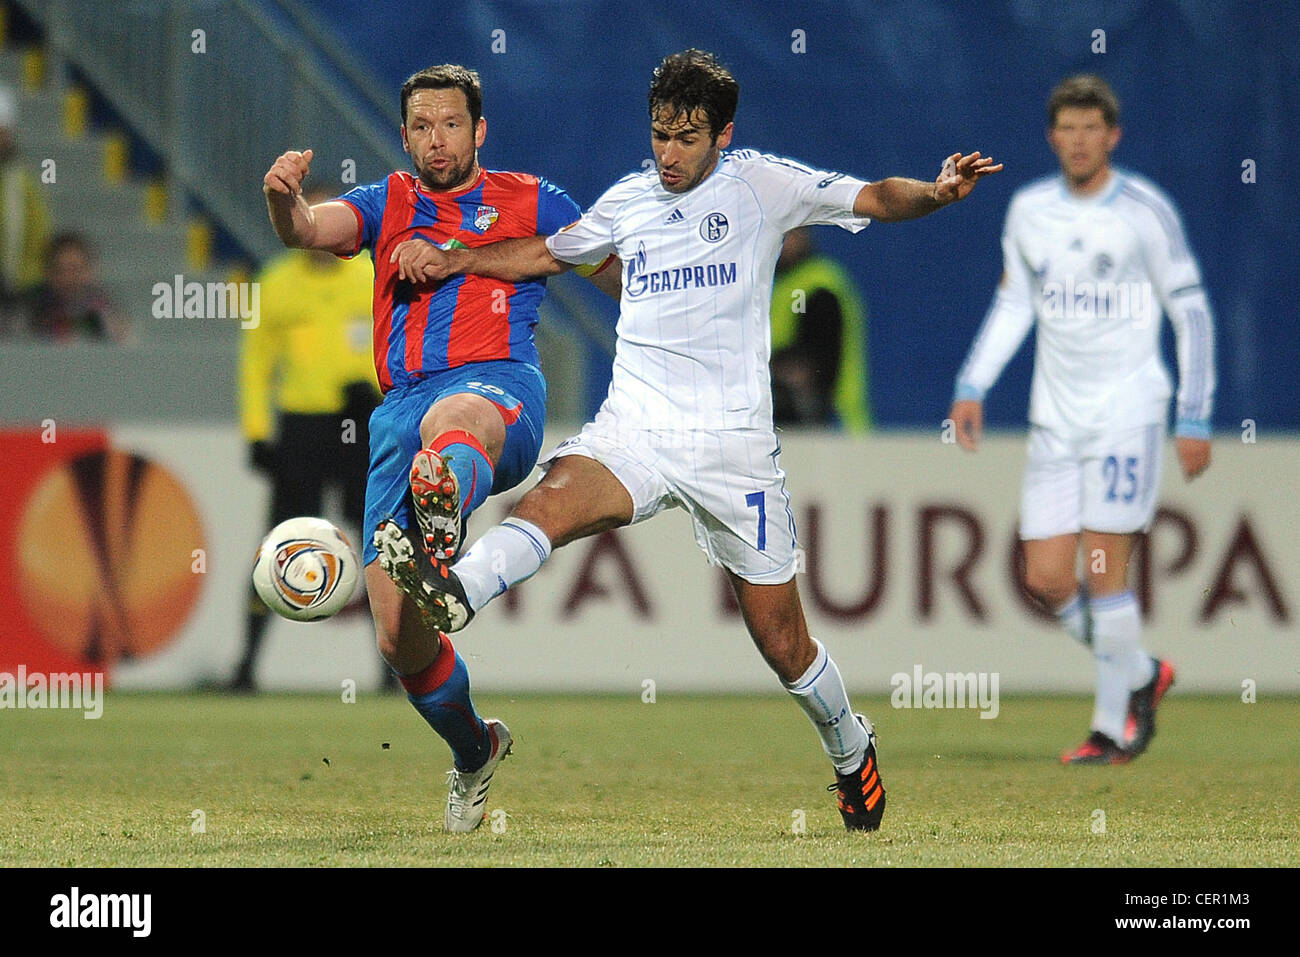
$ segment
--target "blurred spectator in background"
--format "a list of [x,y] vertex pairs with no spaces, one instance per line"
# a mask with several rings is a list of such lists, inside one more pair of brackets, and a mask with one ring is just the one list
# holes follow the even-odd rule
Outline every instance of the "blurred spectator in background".
[[[372,354],[371,317],[374,271],[368,256],[344,261],[327,252],[292,250],[269,263],[260,275],[260,322],[242,333],[240,364],[240,415],[252,465],[272,481],[271,509],[266,530],[293,516],[322,516],[327,483],[341,492],[343,520],[357,533],[369,534],[362,526],[365,487],[369,460],[369,418],[380,398]],[[256,660],[271,613],[250,586],[245,651],[229,687],[236,691],[254,691]],[[318,203],[334,198],[328,191],[308,189],[307,202]],[[349,606],[365,609],[364,589]],[[386,683],[392,681],[390,668],[380,669]]]
[[50,239],[44,258],[44,280],[18,299],[12,314],[12,332],[19,337],[57,343],[93,340],[127,341],[131,335],[128,321],[118,313],[99,283],[96,256],[90,243],[83,235],[64,231]]
[[771,371],[775,424],[830,426],[861,435],[870,428],[866,359],[866,313],[853,281],[839,264],[814,250],[810,228],[802,227],[787,233],[776,267],[771,313],[772,358]]
[[50,217],[35,173],[19,161],[16,136],[17,102],[14,92],[6,86],[0,85],[0,309],[14,305],[14,299],[42,280],[42,257],[49,239]]

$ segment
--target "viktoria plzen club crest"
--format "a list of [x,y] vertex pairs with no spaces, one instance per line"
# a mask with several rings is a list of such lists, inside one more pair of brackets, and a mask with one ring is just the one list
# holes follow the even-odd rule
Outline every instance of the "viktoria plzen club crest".
[[474,225],[479,232],[483,232],[498,220],[499,212],[495,207],[483,205],[477,207]]

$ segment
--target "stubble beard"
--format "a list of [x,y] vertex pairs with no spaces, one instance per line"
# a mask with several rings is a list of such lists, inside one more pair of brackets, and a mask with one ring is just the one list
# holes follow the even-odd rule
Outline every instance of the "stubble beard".
[[660,182],[662,187],[670,193],[681,194],[689,191],[698,185],[706,176],[708,171],[714,168],[720,157],[720,151],[714,148],[704,158],[699,166],[693,171],[689,179],[685,179],[673,188],[663,181],[661,169],[660,172]]
[[453,189],[464,184],[476,166],[476,156],[472,156],[466,165],[453,164],[440,171],[427,166],[418,170],[420,181],[426,188],[432,191],[445,191]]

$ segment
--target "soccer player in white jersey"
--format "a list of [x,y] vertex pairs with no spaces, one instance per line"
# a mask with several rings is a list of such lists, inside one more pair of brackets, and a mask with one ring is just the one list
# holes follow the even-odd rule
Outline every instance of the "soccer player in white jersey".
[[739,85],[712,55],[693,50],[667,57],[655,71],[649,95],[654,170],[630,174],[611,187],[580,220],[546,241],[502,242],[471,250],[442,250],[415,240],[392,254],[405,274],[416,280],[437,280],[454,273],[474,273],[511,281],[617,257],[625,264],[616,351],[609,394],[594,420],[539,463],[547,474],[517,505],[509,518],[479,539],[449,571],[433,572],[413,599],[442,629],[454,631],[506,588],[533,575],[554,549],[581,537],[646,519],[667,508],[684,507],[692,517],[697,543],[712,563],[725,568],[757,649],[813,723],[836,770],[839,809],[850,830],[877,830],[885,808],[872,724],[852,710],[836,664],[808,632],[795,581],[795,529],[772,423],[769,310],[774,268],[785,231],[808,224],[835,224],[856,233],[872,219],[895,221],[922,216],[966,196],[980,177],[1001,169],[979,153],[951,155],[934,183],[892,177],[872,184],[747,150],[729,152]]
[[[1127,582],[1134,535],[1148,528],[1155,511],[1172,383],[1160,357],[1160,315],[1163,308],[1176,333],[1179,374],[1175,432],[1178,457],[1187,481],[1202,473],[1210,461],[1210,415],[1215,382],[1212,319],[1196,261],[1188,247],[1178,215],[1168,198],[1148,180],[1111,166],[1110,157],[1120,138],[1118,99],[1101,78],[1082,74],[1062,81],[1050,96],[1048,138],[1062,172],[1030,183],[1013,194],[1002,239],[1004,271],[998,292],[959,374],[951,414],[960,446],[974,451],[982,428],[982,398],[1036,321],[1037,341],[1029,416],[1031,425],[1020,512],[1020,533],[1026,557],[1026,587],[1095,656],[1097,681],[1091,733],[1083,743],[1061,756],[1064,763],[1119,764],[1145,752],[1155,731],[1155,709],[1175,678],[1172,666],[1144,652],[1138,603]],[[1077,582],[1076,562],[1081,538],[1087,578]]]

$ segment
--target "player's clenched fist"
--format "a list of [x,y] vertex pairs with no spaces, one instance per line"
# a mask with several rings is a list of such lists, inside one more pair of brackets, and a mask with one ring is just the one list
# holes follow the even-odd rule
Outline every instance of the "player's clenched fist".
[[975,451],[982,432],[982,404],[975,400],[956,400],[951,407],[950,416],[953,423],[958,444],[967,451]]
[[268,193],[278,193],[290,196],[296,196],[301,193],[302,183],[309,172],[314,150],[308,149],[302,152],[290,150],[278,157],[264,177],[264,191]]
[[390,256],[390,263],[396,263],[398,267],[398,278],[412,282],[439,281],[453,274],[450,258],[446,252],[430,242],[420,239],[405,240],[396,246]]

